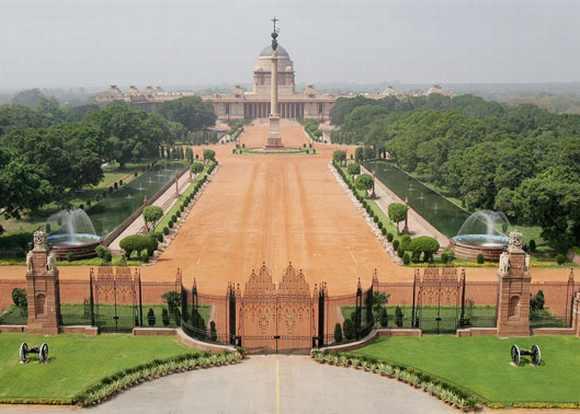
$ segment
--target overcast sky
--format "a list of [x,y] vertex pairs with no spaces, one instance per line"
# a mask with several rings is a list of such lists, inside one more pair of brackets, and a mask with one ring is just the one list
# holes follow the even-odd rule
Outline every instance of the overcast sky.
[[268,44],[272,16],[277,15],[281,22],[280,42],[289,52],[295,64],[298,83],[333,82],[371,83],[396,80],[406,83],[580,81],[580,0],[306,0],[263,1],[252,0],[0,0],[0,90],[30,87],[125,85],[195,85],[249,82],[255,60],[261,49]]

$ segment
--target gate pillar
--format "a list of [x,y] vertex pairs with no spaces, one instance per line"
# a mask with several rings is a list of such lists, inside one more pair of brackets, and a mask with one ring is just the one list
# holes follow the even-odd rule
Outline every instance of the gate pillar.
[[34,334],[51,335],[58,334],[61,319],[60,312],[59,273],[56,264],[56,256],[47,248],[47,237],[44,231],[39,230],[34,233],[34,248],[28,253],[26,258],[27,270],[26,276],[28,309],[27,332]]
[[498,336],[530,336],[529,313],[529,307],[530,287],[531,277],[529,271],[530,256],[522,249],[522,243],[521,234],[517,232],[511,232],[509,236],[509,244],[507,250],[502,253],[499,260],[498,277],[499,286],[497,310],[497,328]]
[[575,329],[575,331],[576,337],[580,337],[580,292],[576,292],[574,297],[573,306],[573,325],[572,325]]

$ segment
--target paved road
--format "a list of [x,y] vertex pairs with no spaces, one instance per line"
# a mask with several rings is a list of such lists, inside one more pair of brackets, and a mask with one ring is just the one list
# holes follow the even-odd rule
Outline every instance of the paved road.
[[[98,407],[86,410],[73,410],[52,409],[47,412],[80,412],[88,414],[113,413],[133,414],[160,413],[255,413],[259,414],[342,413],[354,414],[363,413],[451,413],[455,412],[437,400],[404,384],[362,371],[318,364],[304,356],[255,356],[239,365],[215,368],[170,376],[153,382],[143,384]],[[0,413],[25,413],[42,412],[42,408],[11,409],[5,407],[6,411],[0,409]]]

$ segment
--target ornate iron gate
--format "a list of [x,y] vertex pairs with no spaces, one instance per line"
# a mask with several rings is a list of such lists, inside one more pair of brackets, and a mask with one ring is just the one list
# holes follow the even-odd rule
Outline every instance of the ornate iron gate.
[[246,285],[240,312],[240,328],[242,345],[251,352],[267,353],[272,352],[307,352],[311,349],[313,337],[313,302],[308,285],[302,272],[295,269],[289,264],[278,287],[272,281],[272,277],[264,263],[257,273],[253,271]]
[[91,269],[91,296],[94,300],[94,312],[92,316],[93,325],[98,327],[101,332],[118,332],[131,331],[134,326],[143,326],[143,318],[140,275],[137,270],[133,275],[129,267],[99,267],[96,276]]
[[421,329],[425,333],[439,334],[444,333],[453,333],[464,324],[465,312],[465,273],[458,276],[456,267],[442,268],[431,267],[425,269],[422,276],[416,271],[413,284],[413,303],[412,316],[413,326]]

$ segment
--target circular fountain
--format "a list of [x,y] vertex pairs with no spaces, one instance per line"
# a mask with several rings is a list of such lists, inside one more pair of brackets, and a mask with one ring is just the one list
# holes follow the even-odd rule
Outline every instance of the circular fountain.
[[63,210],[49,217],[47,221],[47,229],[49,233],[47,240],[50,247],[59,259],[63,259],[71,257],[75,259],[88,258],[96,256],[95,248],[101,243],[101,237],[97,235],[91,220],[84,210],[80,209],[73,209],[71,210]]
[[456,257],[467,259],[476,259],[481,254],[488,261],[498,261],[501,253],[508,246],[508,236],[506,235],[510,224],[504,213],[488,210],[481,210],[470,215],[463,224],[455,237],[451,238],[451,246]]

